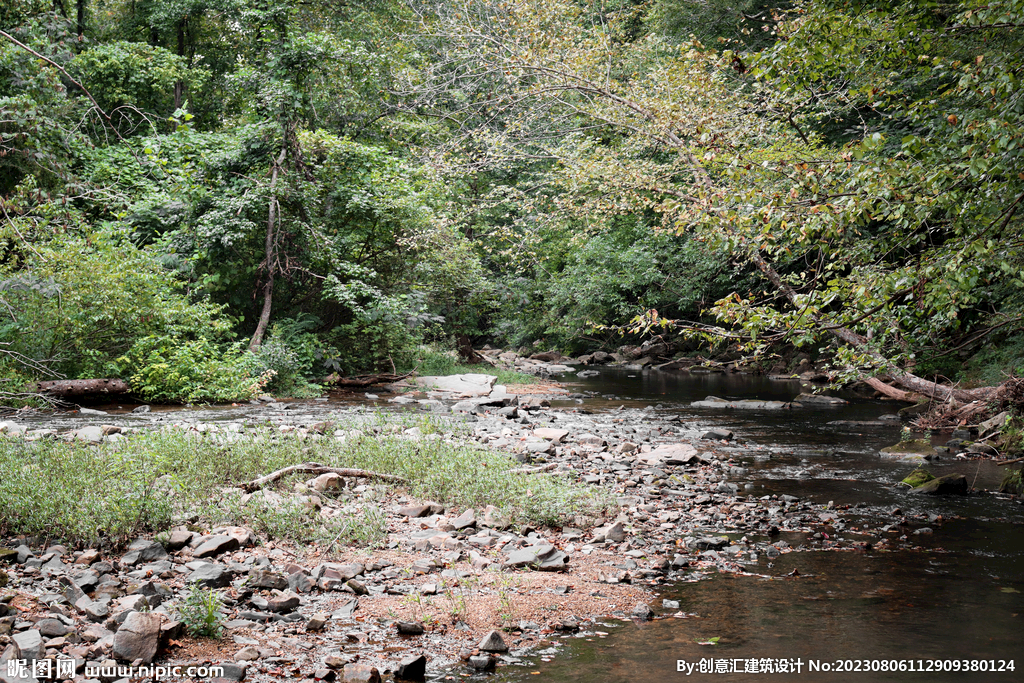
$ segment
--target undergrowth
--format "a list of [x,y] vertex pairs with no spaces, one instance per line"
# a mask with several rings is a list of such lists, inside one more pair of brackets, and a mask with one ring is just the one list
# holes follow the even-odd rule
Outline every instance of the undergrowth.
[[358,496],[347,489],[333,494],[343,513],[327,519],[307,499],[293,495],[293,486],[309,475],[281,479],[273,492],[244,495],[238,485],[291,464],[314,461],[330,466],[359,468],[402,476],[409,483],[402,485],[409,495],[459,507],[494,507],[519,524],[559,524],[578,514],[599,514],[612,504],[601,490],[549,475],[512,473],[519,465],[511,456],[470,445],[447,443],[444,439],[414,441],[401,436],[401,428],[415,423],[425,434],[443,427],[425,420],[377,418],[377,425],[365,429],[382,433],[338,439],[303,440],[264,429],[251,430],[233,443],[224,443],[209,435],[171,431],[140,433],[97,446],[55,441],[24,442],[16,438],[0,437],[0,536],[27,534],[73,543],[121,546],[142,533],[157,533],[181,523],[209,526],[224,524],[247,525],[264,536],[304,543],[372,545],[386,537],[386,519],[379,506],[388,489],[375,483]]

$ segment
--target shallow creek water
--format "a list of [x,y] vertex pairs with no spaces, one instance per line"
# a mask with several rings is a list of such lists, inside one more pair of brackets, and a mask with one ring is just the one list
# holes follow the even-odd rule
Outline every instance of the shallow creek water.
[[[658,610],[667,617],[642,624],[609,620],[600,629],[609,635],[569,638],[557,657],[503,670],[499,681],[762,681],[1024,681],[1024,508],[1019,503],[984,494],[957,499],[914,496],[895,484],[914,466],[880,458],[877,450],[899,440],[900,423],[863,424],[895,410],[894,404],[860,401],[842,407],[776,412],[693,410],[687,404],[706,397],[790,400],[801,391],[800,384],[739,375],[693,375],[604,368],[597,377],[568,381],[574,390],[600,394],[585,405],[592,410],[611,410],[621,405],[656,404],[688,421],[724,427],[770,451],[770,459],[737,447],[737,457],[750,471],[746,479],[756,487],[747,494],[788,493],[814,503],[863,506],[843,513],[869,535],[898,519],[891,514],[897,507],[906,515],[941,515],[944,520],[927,523],[932,533],[913,534],[925,521],[908,527],[908,540],[895,551],[792,552],[773,559],[763,556],[747,570],[756,576],[715,575],[671,585],[658,597],[680,601],[680,609]],[[907,668],[926,668],[928,659],[1014,660],[1015,672],[871,672],[882,665],[864,661],[859,672],[835,672],[835,660],[914,660]],[[948,456],[929,467],[937,474],[962,471],[977,488],[997,489],[1003,470],[988,461],[957,461]],[[743,672],[749,659],[802,659],[801,673]],[[738,673],[700,673],[700,659],[735,661]],[[832,664],[832,671],[810,671],[809,660]],[[794,533],[783,537],[797,547],[808,539]],[[679,659],[695,666],[690,674],[677,670]],[[717,645],[700,645],[715,638]]]
[[[895,411],[895,404],[853,400],[848,406],[787,411],[727,411],[691,409],[688,403],[707,397],[791,400],[802,390],[799,383],[733,374],[692,375],[605,367],[595,378],[562,378],[572,391],[589,394],[582,404],[572,399],[552,402],[553,406],[602,412],[620,407],[653,407],[657,412],[678,414],[683,421],[730,429],[746,444],[736,446],[735,457],[749,471],[741,480],[754,486],[745,495],[790,494],[813,503],[858,506],[842,513],[863,540],[897,535],[881,530],[905,515],[913,520],[894,550],[791,552],[771,559],[762,553],[747,577],[722,574],[685,578],[664,588],[652,605],[662,618],[644,624],[606,618],[591,632],[559,639],[563,646],[490,674],[470,677],[497,683],[553,682],[764,681],[1024,681],[1024,505],[986,494],[952,499],[915,496],[896,485],[914,466],[878,457],[878,449],[898,441],[901,423],[877,420]],[[171,409],[133,416],[113,405],[101,407],[142,426],[181,421],[268,420],[266,410],[246,406],[193,410]],[[913,668],[925,668],[931,660],[983,660],[985,668],[1013,658],[1015,672],[872,672],[880,660],[905,660]],[[929,467],[936,474],[962,471],[977,489],[996,489],[1003,470],[988,461],[959,461],[947,456]],[[304,402],[299,411],[273,411],[274,422],[339,409],[341,402]],[[39,426],[63,428],[103,422],[102,416],[48,417]],[[801,673],[764,673],[762,659],[802,660]],[[861,672],[811,671],[811,660],[834,666],[837,660],[861,661]],[[699,660],[727,660],[739,673],[700,673]],[[792,547],[810,546],[804,534],[782,534]],[[662,598],[680,601],[679,609],[661,609]],[[441,673],[435,680],[464,678],[462,671]],[[750,659],[758,659],[758,673],[743,673]],[[679,660],[696,665],[690,674],[677,670]],[[926,525],[932,532],[913,533]]]

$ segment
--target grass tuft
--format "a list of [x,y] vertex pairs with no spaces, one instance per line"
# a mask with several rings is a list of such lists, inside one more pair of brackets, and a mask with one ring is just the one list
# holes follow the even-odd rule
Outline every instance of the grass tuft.
[[556,476],[512,473],[519,465],[510,455],[440,438],[415,441],[402,435],[401,428],[415,424],[425,433],[452,432],[453,425],[421,419],[372,417],[361,425],[366,434],[339,441],[332,436],[310,441],[264,429],[251,430],[229,444],[222,437],[170,430],[129,435],[116,442],[94,446],[56,441],[25,442],[15,438],[0,438],[0,536],[28,534],[71,543],[121,546],[143,533],[158,533],[180,523],[208,526],[231,524],[248,526],[266,537],[296,541],[370,546],[386,538],[387,522],[380,505],[390,489],[378,483],[361,490],[321,494],[341,513],[327,517],[307,498],[295,495],[295,485],[306,479],[302,474],[278,481],[274,495],[244,495],[238,485],[288,465],[308,461],[399,475],[409,481],[404,487],[409,495],[460,508],[493,506],[516,524],[558,524],[571,521],[576,514],[600,515],[614,505],[604,491]]

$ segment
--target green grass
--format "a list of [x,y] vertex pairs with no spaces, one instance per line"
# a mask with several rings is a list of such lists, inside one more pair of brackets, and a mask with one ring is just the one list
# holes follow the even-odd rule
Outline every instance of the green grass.
[[[294,484],[306,478],[304,474],[277,482],[276,490],[289,502],[282,506],[264,504],[262,496],[243,497],[238,485],[288,465],[306,461],[397,474],[409,482],[402,486],[409,495],[461,508],[493,505],[517,524],[560,524],[579,514],[599,515],[613,504],[603,491],[553,476],[510,473],[520,464],[506,454],[435,440],[411,441],[393,433],[411,422],[374,417],[361,428],[382,433],[339,442],[333,438],[305,440],[264,430],[253,431],[232,444],[220,443],[209,436],[172,431],[137,434],[98,447],[53,441],[25,443],[15,438],[0,438],[0,537],[27,534],[70,543],[122,545],[139,535],[160,532],[182,522],[205,528],[223,524],[247,525],[264,536],[304,543],[333,541],[360,546],[371,545],[386,537],[386,520],[378,505],[389,490],[378,482],[360,498],[347,490],[334,494],[346,512],[329,520],[290,496]],[[425,432],[451,428],[420,419],[418,423]]]

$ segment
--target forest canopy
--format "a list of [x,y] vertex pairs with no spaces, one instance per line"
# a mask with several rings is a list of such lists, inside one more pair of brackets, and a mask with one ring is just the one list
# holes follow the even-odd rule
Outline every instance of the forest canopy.
[[244,398],[264,389],[296,395],[316,393],[325,375],[409,371],[463,337],[479,343],[579,352],[643,341],[648,335],[686,339],[677,349],[770,356],[786,345],[830,359],[836,381],[878,375],[907,390],[964,400],[991,396],[954,383],[996,384],[1024,366],[1024,291],[1021,57],[1024,0],[898,3],[881,1],[747,2],[663,0],[598,3],[568,0],[316,2],[208,0],[13,0],[0,9],[0,376],[12,396],[37,379],[120,377],[147,400],[217,401]]

